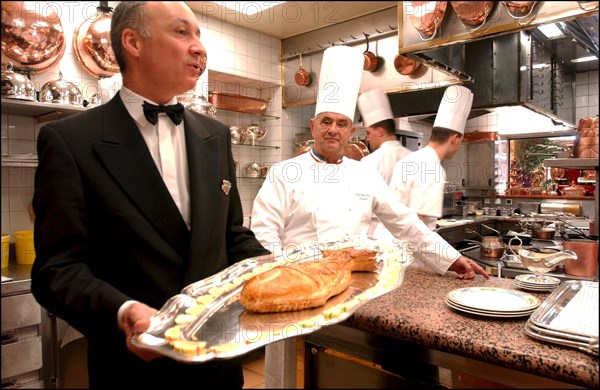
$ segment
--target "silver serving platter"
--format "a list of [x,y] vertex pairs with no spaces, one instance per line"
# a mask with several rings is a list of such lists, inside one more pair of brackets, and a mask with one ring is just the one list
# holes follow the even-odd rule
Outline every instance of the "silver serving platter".
[[[553,291],[531,316],[525,325],[525,333],[534,338],[541,340],[576,348],[588,353],[598,355],[599,353],[597,328],[598,314],[598,282],[572,280],[561,283],[559,287]],[[556,325],[556,318],[566,309],[568,305],[584,287],[588,292],[594,292],[590,296],[590,302],[583,307],[579,315],[568,315],[570,325],[563,322],[560,326]],[[596,332],[592,332],[583,328],[580,324],[596,321]]]
[[[134,337],[132,343],[141,348],[150,350],[179,361],[191,363],[238,356],[273,342],[287,338],[311,333],[323,327],[344,321],[363,304],[400,286],[402,282],[405,268],[412,262],[412,256],[390,242],[382,242],[370,237],[362,236],[341,241],[322,243],[302,247],[280,256],[267,255],[243,260],[212,276],[185,287],[181,293],[170,298],[151,319],[151,324],[147,331]],[[373,272],[353,272],[350,286],[343,292],[329,299],[324,306],[305,310],[276,313],[258,313],[247,311],[239,302],[239,295],[247,280],[276,266],[321,259],[321,249],[340,249],[350,247],[377,250],[378,269]],[[188,308],[194,308],[194,319],[180,327],[180,340],[201,343],[201,347],[194,353],[183,353],[176,349],[165,336],[165,332],[176,325],[176,320],[184,318]],[[199,303],[204,306],[197,311]]]

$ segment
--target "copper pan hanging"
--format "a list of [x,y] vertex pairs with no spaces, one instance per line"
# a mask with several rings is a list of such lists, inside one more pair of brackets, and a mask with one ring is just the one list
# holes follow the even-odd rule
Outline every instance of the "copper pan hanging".
[[482,27],[486,22],[489,15],[492,11],[495,4],[495,1],[450,1],[451,5],[457,15],[461,21],[464,27],[471,31],[475,31]]
[[368,34],[364,34],[366,41],[366,49],[364,53],[363,54],[364,60],[363,69],[367,71],[372,72],[376,70],[378,66],[378,59],[376,55],[370,51],[369,50],[369,45]]
[[438,33],[441,29],[441,25],[447,8],[447,1],[427,2],[429,1],[412,1],[408,10],[408,14],[410,22],[419,34],[422,40],[427,41],[432,40]]
[[1,32],[2,39],[1,46],[3,64],[12,62],[15,68],[31,74],[43,73],[59,63],[64,53],[66,45],[63,26],[54,5],[30,1],[25,2],[3,1],[1,5],[2,9]]
[[403,75],[408,75],[412,74],[417,71],[421,67],[421,63],[401,54],[397,54],[394,60],[394,66],[397,72]]
[[537,1],[502,1],[508,13],[511,17],[519,22],[521,22],[529,17],[532,13],[536,5]]
[[299,56],[300,60],[300,65],[294,76],[295,83],[301,86],[307,86],[311,83],[311,78],[309,72],[302,67],[302,53],[301,51]]
[[105,77],[110,77],[119,72],[119,68],[113,51],[111,45],[110,36],[110,32],[112,13],[112,9],[105,4],[108,2],[100,2],[101,6],[97,7],[97,12],[93,15],[85,20],[74,32],[73,39],[73,47],[77,60],[81,67],[94,77],[98,78]]

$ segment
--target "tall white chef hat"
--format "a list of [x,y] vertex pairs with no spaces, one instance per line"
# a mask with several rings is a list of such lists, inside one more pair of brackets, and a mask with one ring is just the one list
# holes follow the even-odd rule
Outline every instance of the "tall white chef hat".
[[362,117],[364,126],[367,127],[384,120],[394,118],[391,106],[388,98],[385,92],[381,89],[373,89],[360,94],[358,98],[358,107]]
[[467,119],[470,112],[473,100],[473,94],[468,88],[461,86],[453,85],[448,87],[445,91],[439,106],[433,127],[443,127],[463,134]]
[[319,85],[315,112],[315,116],[323,112],[332,112],[344,115],[353,120],[362,77],[364,60],[363,53],[359,50],[355,48],[347,46],[333,46],[328,48],[324,51],[319,78]]

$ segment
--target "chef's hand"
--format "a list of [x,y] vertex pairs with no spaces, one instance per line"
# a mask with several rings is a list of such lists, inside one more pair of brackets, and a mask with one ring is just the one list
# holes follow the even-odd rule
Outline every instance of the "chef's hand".
[[482,275],[486,278],[489,278],[489,276],[484,269],[480,266],[474,261],[464,256],[460,256],[449,268],[449,270],[456,272],[459,279],[473,279],[477,273],[478,274]]
[[151,351],[139,348],[133,345],[130,338],[146,331],[150,325],[150,317],[158,311],[142,303],[137,302],[128,306],[123,313],[122,327],[126,337],[126,342],[128,350],[136,355],[145,361],[149,361],[162,356],[161,354]]

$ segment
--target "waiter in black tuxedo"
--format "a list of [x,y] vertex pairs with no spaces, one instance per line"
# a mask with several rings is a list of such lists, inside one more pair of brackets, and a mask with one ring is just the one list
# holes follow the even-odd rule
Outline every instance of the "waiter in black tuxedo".
[[111,31],[112,46],[123,76],[123,87],[113,99],[97,108],[47,124],[40,130],[37,145],[39,158],[34,195],[36,259],[32,269],[32,292],[41,305],[73,326],[87,337],[90,388],[108,388],[116,385],[139,388],[228,387],[241,388],[243,384],[242,367],[236,359],[195,364],[186,364],[137,348],[130,343],[131,336],[147,329],[151,315],[186,285],[207,277],[245,258],[269,253],[242,224],[242,209],[237,187],[228,128],[220,122],[187,110],[177,103],[175,96],[193,88],[206,65],[206,52],[200,41],[200,31],[195,14],[182,2],[120,2],[113,12]]

